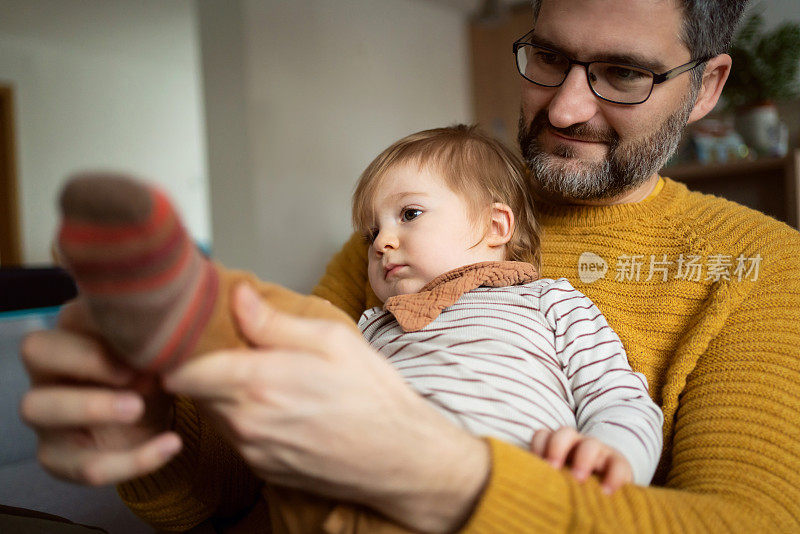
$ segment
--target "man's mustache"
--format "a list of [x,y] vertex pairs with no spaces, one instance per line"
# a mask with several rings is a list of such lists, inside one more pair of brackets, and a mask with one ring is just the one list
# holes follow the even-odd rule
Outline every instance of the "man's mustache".
[[535,116],[528,127],[529,134],[536,139],[546,129],[563,136],[584,141],[606,143],[614,146],[619,143],[619,136],[612,128],[600,129],[585,123],[574,124],[564,128],[555,127],[550,123],[547,110],[540,110]]

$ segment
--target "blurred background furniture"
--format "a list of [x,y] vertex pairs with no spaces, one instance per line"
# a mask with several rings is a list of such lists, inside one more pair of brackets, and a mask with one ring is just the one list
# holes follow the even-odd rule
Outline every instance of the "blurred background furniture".
[[52,328],[55,324],[60,305],[75,296],[75,285],[63,269],[45,267],[41,268],[0,268],[0,505],[27,509],[63,517],[77,523],[100,527],[111,533],[129,534],[152,533],[153,531],[124,506],[113,487],[92,488],[60,481],[45,472],[36,460],[36,436],[19,418],[18,409],[20,398],[28,388],[29,382],[19,356],[19,346],[26,333],[34,330]]

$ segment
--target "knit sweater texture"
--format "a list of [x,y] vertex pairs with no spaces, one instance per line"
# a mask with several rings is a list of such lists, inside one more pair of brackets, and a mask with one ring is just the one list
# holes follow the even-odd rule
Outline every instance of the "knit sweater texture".
[[[688,191],[685,186],[666,178],[660,191],[641,203],[599,207],[537,205],[542,231],[542,277],[565,278],[595,303],[622,340],[633,370],[646,376],[651,396],[664,412],[663,453],[651,487],[628,486],[609,496],[602,493],[594,477],[581,485],[565,470],[557,471],[540,458],[500,440],[490,439],[491,471],[463,533],[545,532],[655,532],[800,532],[800,233],[762,214],[723,199]],[[118,487],[130,507],[160,529],[187,529],[208,517],[249,513],[254,518],[264,517],[259,484],[239,457],[219,438],[189,402],[177,404],[176,428],[184,438],[184,452],[159,472]],[[366,243],[355,234],[332,260],[314,293],[334,303],[356,320],[364,309],[380,305],[367,280]]]
[[[542,277],[564,277],[596,304],[623,341],[632,369],[646,376],[653,400],[664,410],[663,454],[651,488],[629,486],[608,497],[593,480],[581,485],[566,471],[555,471],[543,460],[500,441],[491,440],[492,467],[490,477],[464,532],[475,533],[522,532],[800,532],[800,233],[762,214],[723,199],[692,192],[680,183],[665,178],[660,192],[641,203],[596,207],[537,205],[542,228]],[[363,308],[379,304],[367,281],[365,245],[355,235],[332,261],[315,292],[357,317]]]
[[[636,484],[649,484],[661,452],[662,413],[649,396],[644,376],[631,372],[623,346],[595,305],[563,279],[543,279],[512,286],[470,288],[424,327],[407,332],[392,313],[376,306],[363,313],[358,325],[366,341],[394,367],[407,383],[446,417],[477,436],[492,436],[529,450],[536,429],[570,427],[615,449],[629,462]],[[492,273],[493,266],[519,262],[488,262],[474,265],[481,272]],[[394,296],[412,298],[426,292]]]

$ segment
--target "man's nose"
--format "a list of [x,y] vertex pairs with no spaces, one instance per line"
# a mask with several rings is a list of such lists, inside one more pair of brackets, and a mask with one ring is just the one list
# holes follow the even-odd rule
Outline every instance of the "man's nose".
[[562,85],[556,88],[556,92],[550,102],[548,116],[550,123],[556,128],[566,128],[573,125],[587,122],[598,112],[598,100],[589,86],[586,69],[579,65],[573,65]]

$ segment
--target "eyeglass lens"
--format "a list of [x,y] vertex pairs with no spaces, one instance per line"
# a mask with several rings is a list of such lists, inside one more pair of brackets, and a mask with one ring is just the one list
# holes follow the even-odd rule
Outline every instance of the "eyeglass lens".
[[[618,103],[638,103],[648,98],[653,86],[653,74],[649,71],[630,66],[601,62],[592,62],[587,69],[588,81],[595,93],[602,98]],[[566,79],[570,66],[570,60],[562,54],[532,45],[523,43],[517,50],[517,65],[520,73],[532,82],[549,87],[559,86]]]

